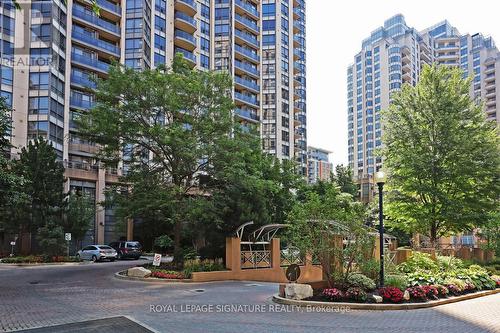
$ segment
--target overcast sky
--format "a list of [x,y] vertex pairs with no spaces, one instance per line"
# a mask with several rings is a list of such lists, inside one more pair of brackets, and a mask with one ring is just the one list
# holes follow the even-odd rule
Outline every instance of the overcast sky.
[[398,13],[404,14],[407,25],[415,28],[419,31],[446,19],[463,34],[468,33],[473,34],[478,32],[492,36],[500,48],[500,2],[496,0],[431,0],[351,0],[347,1],[329,0],[306,0],[307,82],[308,145],[324,148],[333,152],[331,159],[335,164],[342,163],[347,164],[347,107],[346,74],[347,66],[353,62],[354,56],[361,48],[361,41],[369,36],[371,32],[383,24],[384,20]]

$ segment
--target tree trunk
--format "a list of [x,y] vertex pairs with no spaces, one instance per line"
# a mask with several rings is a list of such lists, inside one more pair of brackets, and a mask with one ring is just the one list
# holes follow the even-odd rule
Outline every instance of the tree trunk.
[[174,262],[178,264],[176,265],[182,264],[183,260],[182,256],[181,239],[181,231],[182,227],[181,224],[181,220],[178,216],[177,218],[174,227]]
[[437,243],[437,227],[436,222],[434,222],[431,224],[430,235],[430,240],[431,246],[432,248],[436,248]]

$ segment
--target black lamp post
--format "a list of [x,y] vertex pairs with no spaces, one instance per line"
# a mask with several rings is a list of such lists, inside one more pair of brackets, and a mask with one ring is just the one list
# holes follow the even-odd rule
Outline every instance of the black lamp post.
[[377,171],[375,174],[375,181],[378,185],[379,203],[379,235],[380,257],[380,273],[379,278],[380,282],[379,283],[380,287],[384,287],[384,236],[383,213],[383,187],[386,181],[386,174],[382,171]]

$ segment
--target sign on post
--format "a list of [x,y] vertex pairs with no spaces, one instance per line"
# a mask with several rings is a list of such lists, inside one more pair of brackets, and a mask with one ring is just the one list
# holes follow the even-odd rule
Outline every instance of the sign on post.
[[16,242],[15,241],[11,241],[10,244],[11,246],[15,246],[16,244]]
[[65,240],[67,241],[71,241],[71,233],[65,233]]
[[157,254],[155,253],[153,261],[153,266],[160,266],[162,256],[161,254]]

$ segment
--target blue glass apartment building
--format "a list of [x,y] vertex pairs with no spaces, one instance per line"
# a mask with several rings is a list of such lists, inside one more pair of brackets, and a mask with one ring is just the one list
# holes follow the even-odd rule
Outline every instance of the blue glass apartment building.
[[[1,92],[13,109],[12,155],[16,156],[29,140],[41,136],[51,141],[64,165],[67,179],[66,190],[84,191],[101,203],[106,186],[117,182],[124,169],[120,163],[117,168],[105,168],[94,157],[96,145],[79,137],[75,119],[95,104],[94,77],[106,79],[109,67],[113,60],[139,70],[153,68],[161,64],[169,64],[176,53],[181,53],[194,69],[227,71],[232,75],[234,84],[235,119],[245,128],[252,128],[261,133],[263,150],[280,158],[297,161],[304,176],[307,168],[306,115],[305,0],[97,0],[101,15],[95,15],[88,0],[60,0],[38,1],[20,1],[22,10],[15,10],[10,1],[0,1]],[[105,243],[123,236],[116,227],[113,211],[97,205],[94,229],[89,231],[88,242]],[[31,60],[19,65],[18,59]]]
[[436,64],[463,68],[464,76],[472,76],[471,95],[483,101],[488,119],[498,122],[496,102],[496,93],[500,88],[500,79],[495,79],[496,73],[500,73],[500,54],[492,39],[479,34],[471,35],[462,35],[446,20],[420,32],[407,25],[402,15],[397,15],[385,21],[383,26],[373,31],[369,37],[362,41],[362,50],[355,55],[353,64],[347,68],[348,108],[348,161],[361,188],[361,200],[371,201],[373,193],[373,174],[382,167],[382,158],[374,154],[374,150],[382,145],[382,130],[380,120],[380,112],[389,106],[392,93],[400,90],[403,84],[415,85],[419,79],[421,70],[425,64]]

